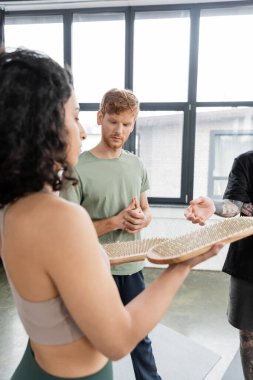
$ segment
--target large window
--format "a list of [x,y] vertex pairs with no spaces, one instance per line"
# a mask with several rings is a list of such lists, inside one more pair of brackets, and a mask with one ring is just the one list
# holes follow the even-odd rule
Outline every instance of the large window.
[[195,155],[194,195],[194,196],[203,195],[207,195],[218,200],[222,197],[226,186],[228,177],[230,171],[235,157],[242,153],[253,149],[253,108],[246,108],[242,107],[232,108],[197,108]]
[[111,88],[115,87],[124,88],[125,53],[125,25],[124,14],[121,13],[107,14],[74,14],[73,22],[72,49],[73,54],[72,63],[77,98],[81,102],[95,103],[100,101],[104,93]]
[[136,143],[137,149],[136,153],[140,156],[147,169],[150,183],[150,190],[148,195],[151,197],[165,198],[168,193],[174,198],[179,198],[181,195],[181,176],[182,154],[183,123],[184,119],[183,112],[161,111],[148,111],[140,113],[136,126]]
[[151,187],[148,193],[151,204],[184,204],[197,195],[208,195],[215,198],[222,196],[233,160],[239,154],[253,148],[253,51],[251,47],[253,31],[253,1],[214,2],[208,3],[117,7],[67,9],[7,12],[5,30],[6,46],[10,49],[23,46],[45,52],[62,64],[66,62],[71,64],[74,77],[74,86],[81,110],[80,118],[87,130],[89,136],[83,143],[83,150],[91,149],[100,141],[101,131],[96,122],[96,115],[101,99],[105,92],[114,87],[133,89],[140,101],[140,113],[134,130],[124,148],[138,154],[147,168]]
[[8,17],[6,18],[5,33],[5,44],[7,48],[11,50],[20,47],[36,50],[47,54],[58,62],[63,65],[63,16],[49,15],[51,16],[24,16]]
[[247,131],[240,131],[236,132],[232,131],[215,131],[211,132],[210,151],[209,170],[209,174],[208,195],[215,199],[219,199],[223,196],[227,183],[228,178],[228,174],[230,171],[235,157],[242,153],[253,149],[253,130],[249,130]]
[[87,133],[87,138],[83,141],[82,142],[82,151],[91,149],[97,145],[99,143],[101,135],[101,127],[97,125],[97,112],[95,111],[81,111],[79,114],[79,119],[81,123],[85,129]]
[[166,203],[168,198],[176,202],[181,202],[184,191],[182,181],[183,147],[183,140],[185,116],[185,103],[188,97],[189,60],[190,52],[190,12],[185,10],[181,11],[164,11],[136,12],[134,20],[133,55],[133,90],[141,102],[141,112],[136,124],[134,147],[136,152],[143,161],[147,168],[150,182],[150,190],[148,194],[151,202],[160,203]]
[[253,7],[236,7],[205,9],[200,11],[199,32],[198,81],[197,90],[195,136],[194,175],[194,196],[207,195],[216,199],[222,198],[230,171],[235,157],[242,153],[253,149],[253,93],[251,89],[253,84],[253,74],[252,70],[253,60],[253,54],[249,46],[253,29]]
[[187,100],[188,80],[189,52],[190,30],[190,21],[189,12],[184,11],[178,12],[137,12],[135,17],[134,34],[134,73],[133,88],[136,94],[142,102],[180,102]]
[[219,9],[201,10],[200,25],[199,60],[198,85],[198,101],[238,101],[253,100],[253,69],[253,50],[251,49],[253,30],[253,13],[252,8],[243,8]]

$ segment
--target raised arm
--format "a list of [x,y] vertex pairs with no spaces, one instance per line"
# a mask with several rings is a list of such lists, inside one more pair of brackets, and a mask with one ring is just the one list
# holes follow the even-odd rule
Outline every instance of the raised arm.
[[188,207],[184,212],[185,217],[190,221],[195,224],[197,224],[204,225],[206,220],[212,216],[215,212],[215,206],[213,200],[210,198],[201,196],[191,201]]
[[201,197],[195,199],[190,202],[190,204],[184,213],[185,217],[193,223],[196,224],[204,225],[207,219],[208,219],[214,214],[226,218],[233,217],[239,214],[242,210],[243,202],[238,201],[234,200],[224,199],[220,201],[214,201],[210,198],[201,196]]

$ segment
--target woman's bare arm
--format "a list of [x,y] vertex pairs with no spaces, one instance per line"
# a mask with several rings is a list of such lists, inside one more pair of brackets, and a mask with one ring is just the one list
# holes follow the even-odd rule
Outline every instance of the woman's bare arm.
[[177,291],[193,266],[217,253],[220,247],[216,247],[202,256],[166,269],[148,288],[133,300],[125,308],[122,303],[116,286],[108,269],[100,255],[97,236],[93,225],[87,213],[80,207],[69,204],[64,206],[55,217],[54,223],[56,227],[47,243],[48,251],[45,263],[50,277],[59,291],[66,305],[76,322],[96,349],[112,360],[116,360],[122,357],[132,350],[139,341],[152,330],[162,317]]

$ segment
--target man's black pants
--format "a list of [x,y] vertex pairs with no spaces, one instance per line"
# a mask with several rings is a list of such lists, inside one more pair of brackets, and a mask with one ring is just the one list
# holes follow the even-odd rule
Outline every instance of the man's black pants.
[[[135,374],[136,380],[162,380],[158,374],[152,350],[150,338],[145,337],[135,348],[131,353],[131,357]],[[145,289],[144,277],[142,271],[137,272],[132,275],[112,275],[117,285],[123,303],[125,306],[129,302]]]

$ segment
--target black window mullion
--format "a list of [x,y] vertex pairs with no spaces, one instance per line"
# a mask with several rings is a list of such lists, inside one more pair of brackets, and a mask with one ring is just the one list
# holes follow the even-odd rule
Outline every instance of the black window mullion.
[[181,188],[184,203],[188,203],[193,197],[194,169],[195,140],[196,128],[196,108],[197,86],[198,62],[199,34],[200,7],[195,7],[191,9],[191,12],[190,51],[189,60],[188,93],[188,108],[185,119],[183,141],[182,177]]
[[[125,13],[125,88],[133,90],[133,55],[134,33],[134,11],[130,6]],[[125,149],[134,153],[136,152],[136,127],[133,131],[124,145],[124,149]]]
[[134,14],[133,9],[129,7],[126,12],[125,15],[125,88],[132,89],[133,89],[133,47],[134,41],[133,43],[134,35]]
[[0,6],[0,46],[3,45],[4,45],[4,30],[5,16],[5,12],[4,8],[1,8]]
[[100,104],[98,103],[79,103],[80,109],[80,111],[98,111]]
[[[133,90],[133,60],[134,38],[134,12],[132,7],[128,7],[125,13],[125,88]],[[128,139],[124,145],[124,149],[125,149],[133,153],[137,152],[136,151],[136,127],[130,135]]]
[[72,25],[73,13],[69,11],[65,11],[63,15],[63,23],[64,33],[63,31],[64,39],[63,43],[64,45],[64,63],[68,64],[71,68],[72,62],[72,33],[71,35]]

